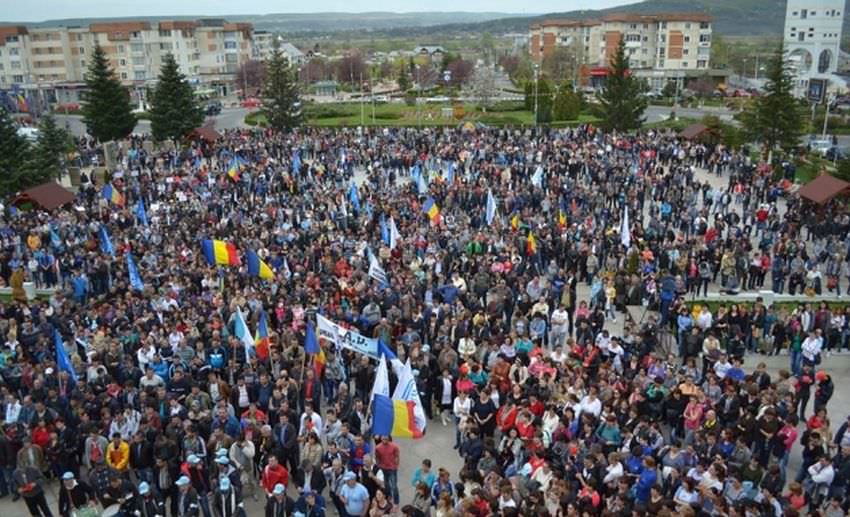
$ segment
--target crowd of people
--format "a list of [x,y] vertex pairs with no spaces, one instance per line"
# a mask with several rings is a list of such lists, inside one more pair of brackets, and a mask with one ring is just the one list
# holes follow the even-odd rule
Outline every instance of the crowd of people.
[[[86,178],[74,203],[52,210],[6,208],[0,220],[0,284],[13,288],[11,301],[0,301],[0,392],[0,496],[23,500],[33,516],[240,516],[254,500],[270,516],[349,516],[678,515],[747,516],[846,515],[850,474],[850,422],[828,412],[835,385],[822,366],[823,358],[850,348],[850,308],[812,298],[797,306],[764,302],[704,303],[707,292],[766,291],[814,296],[850,294],[850,216],[843,205],[809,206],[741,151],[653,132],[621,137],[587,125],[571,129],[310,129],[284,134],[258,130],[229,131],[215,143],[197,139],[184,149],[153,151],[141,136],[123,142],[107,185]],[[321,339],[323,360],[304,354],[305,333],[318,315],[383,343],[402,361],[410,361],[430,428],[451,426],[463,467],[454,472],[423,458],[412,479],[399,479],[400,440],[372,433],[369,401],[376,365],[369,357]],[[204,239],[225,241],[242,257],[237,265],[211,265],[201,248]],[[252,331],[266,321],[269,347],[246,348],[236,326],[243,315]],[[250,250],[271,268],[271,279],[251,275],[244,256]],[[787,368],[771,374],[758,355],[787,355]],[[45,494],[58,480],[58,508],[50,508]],[[27,282],[52,294],[28,300]],[[399,486],[409,483],[415,496],[402,499]],[[629,319],[622,332],[610,330],[617,318]],[[83,140],[82,152],[97,152],[93,143]],[[646,308],[630,319],[626,307]],[[803,455],[791,458],[798,441]]]

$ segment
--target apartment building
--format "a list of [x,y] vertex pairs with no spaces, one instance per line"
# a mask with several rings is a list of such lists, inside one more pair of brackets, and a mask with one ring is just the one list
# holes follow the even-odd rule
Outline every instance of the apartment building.
[[813,100],[821,100],[829,87],[843,86],[846,80],[837,76],[845,4],[844,0],[787,0],[784,34],[784,43],[795,77],[795,93],[799,96],[807,95]]
[[131,91],[135,101],[142,103],[146,88],[155,84],[164,58],[169,53],[174,56],[182,72],[194,84],[223,95],[234,88],[240,66],[253,57],[252,25],[244,23],[230,23],[222,19],[203,19],[195,21],[164,21],[157,23],[130,21],[95,23],[85,27],[30,28],[23,26],[0,27],[0,92],[13,93],[15,98],[23,95],[37,106],[44,107],[48,104],[78,102],[89,60],[96,43],[101,46],[117,76]]
[[652,88],[661,88],[670,80],[684,81],[688,77],[698,76],[710,71],[710,58],[712,27],[710,16],[700,13],[666,13],[654,15],[613,14],[594,20],[557,20],[547,21],[530,26],[530,54],[533,60],[540,63],[548,56],[552,56],[560,46],[567,48],[590,77],[604,77],[609,63],[621,41],[624,41],[631,67],[636,76],[646,78]]

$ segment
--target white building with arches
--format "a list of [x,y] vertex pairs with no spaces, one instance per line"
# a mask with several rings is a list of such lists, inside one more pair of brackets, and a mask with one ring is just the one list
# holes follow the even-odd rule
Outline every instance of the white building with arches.
[[787,0],[784,36],[785,49],[795,78],[796,92],[798,96],[811,95],[810,86],[817,87],[832,82],[834,86],[838,83],[843,85],[844,81],[835,77],[838,65],[844,13],[845,0]]

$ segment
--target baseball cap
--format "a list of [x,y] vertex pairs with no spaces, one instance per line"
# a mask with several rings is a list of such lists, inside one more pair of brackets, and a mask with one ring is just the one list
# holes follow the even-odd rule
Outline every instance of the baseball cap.
[[138,490],[141,495],[145,495],[149,493],[150,491],[150,487],[148,483],[146,482],[141,482],[139,485]]
[[200,463],[200,458],[193,454],[188,457],[187,460],[190,464],[196,464]]
[[174,483],[178,486],[185,486],[189,484],[190,484],[190,479],[186,476],[182,476]]
[[229,490],[231,487],[231,483],[229,478],[228,477],[224,477],[219,481],[219,486],[220,490],[225,491]]
[[283,484],[278,483],[274,486],[273,493],[275,495],[281,495],[285,493],[285,488]]
[[228,458],[223,456],[220,456],[215,459],[216,464],[217,463],[223,465],[227,465],[229,464],[229,460]]
[[343,476],[343,481],[347,481],[351,480],[356,479],[356,475],[352,472],[346,472]]
[[71,480],[75,478],[75,476],[72,472],[68,471],[63,474],[62,477],[63,480]]

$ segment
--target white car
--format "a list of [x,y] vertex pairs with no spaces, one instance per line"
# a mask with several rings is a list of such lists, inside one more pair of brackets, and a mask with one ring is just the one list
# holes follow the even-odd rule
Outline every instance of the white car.
[[824,156],[831,147],[833,147],[832,141],[828,139],[818,139],[809,141],[809,146],[812,152]]
[[21,127],[17,129],[17,134],[23,137],[32,142],[37,141],[40,135],[40,132],[38,128],[30,127]]

